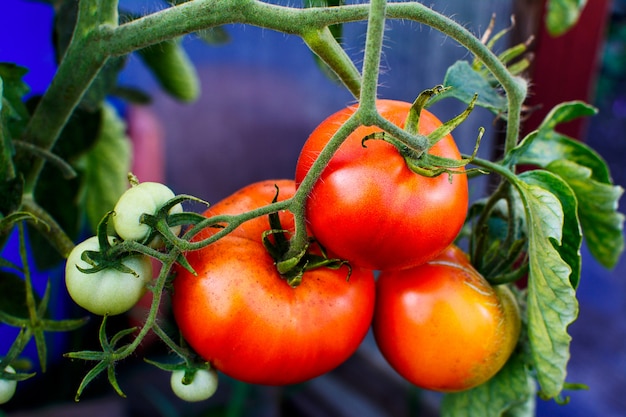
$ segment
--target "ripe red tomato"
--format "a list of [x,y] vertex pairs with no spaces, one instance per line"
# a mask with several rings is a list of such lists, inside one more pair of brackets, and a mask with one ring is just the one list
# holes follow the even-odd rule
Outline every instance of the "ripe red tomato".
[[[295,184],[293,180],[283,179],[276,180],[267,180],[251,184],[239,190],[215,204],[211,205],[203,214],[205,217],[209,217],[224,214],[239,214],[270,204],[278,191],[278,200],[283,201],[292,197],[295,192]],[[255,218],[244,223],[227,236],[237,236],[252,239],[257,239],[262,243],[262,237],[264,232],[270,229],[267,216],[264,216]],[[294,226],[294,220],[292,214],[287,211],[281,211],[279,214],[280,221],[283,229],[289,231],[293,230]],[[219,230],[214,228],[204,229],[197,238],[203,238],[215,233]]]
[[450,247],[435,259],[415,268],[398,271],[382,271],[377,282],[377,296],[373,327],[374,335],[380,351],[392,367],[408,381],[424,389],[448,392],[466,390],[481,384],[489,379],[501,369],[516,346],[521,326],[519,309],[511,291],[505,286],[492,287],[469,263],[459,248]]
[[[451,244],[459,232],[466,218],[468,203],[468,186],[465,174],[453,175],[451,181],[446,174],[435,177],[426,177],[415,173],[408,168],[403,157],[393,145],[380,140],[369,140],[364,148],[361,142],[364,137],[381,129],[362,126],[350,135],[337,151],[314,186],[307,201],[306,214],[311,231],[322,245],[342,259],[346,259],[354,265],[380,270],[405,268],[418,265],[431,259]],[[296,170],[296,183],[300,184],[322,149],[337,130],[357,109],[355,105],[335,113],[321,123],[311,134],[301,151]],[[378,100],[377,107],[382,116],[402,127],[411,107],[410,103],[388,100]],[[461,156],[452,136],[448,135],[431,148],[430,154],[459,160]],[[424,109],[420,116],[419,133],[426,135],[441,125],[441,121]]]
[[[184,337],[197,353],[226,375],[245,382],[268,385],[281,385],[297,383],[319,376],[335,368],[353,354],[368,331],[373,313],[375,284],[372,271],[354,268],[347,281],[348,267],[336,269],[320,268],[305,273],[301,284],[293,289],[278,274],[273,259],[262,244],[260,233],[269,229],[269,219],[265,216],[245,223],[231,234],[200,250],[185,254],[199,276],[194,276],[182,268],[177,268],[172,297],[172,305],[175,318]],[[271,203],[275,193],[274,180],[251,185],[207,210],[206,215],[225,213],[235,214]],[[293,181],[281,181],[279,199],[289,198],[296,191]],[[288,220],[289,213],[282,213],[283,221]]]

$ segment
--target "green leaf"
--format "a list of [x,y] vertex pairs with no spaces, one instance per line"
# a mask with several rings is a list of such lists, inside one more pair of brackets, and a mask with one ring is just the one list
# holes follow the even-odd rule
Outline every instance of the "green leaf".
[[[545,397],[553,398],[559,395],[564,385],[567,365],[570,355],[569,350],[571,337],[567,332],[567,327],[576,319],[578,312],[578,303],[570,279],[572,268],[561,256],[564,229],[573,225],[565,223],[566,219],[571,220],[571,208],[567,208],[565,212],[558,198],[568,193],[568,185],[555,175],[546,171],[535,170],[521,174],[515,184],[520,192],[527,218],[529,243],[529,268],[527,310],[528,314],[528,332],[533,363],[542,393]],[[566,199],[571,202],[571,196]]]
[[[525,364],[521,354],[515,353],[498,373],[487,382],[475,388],[462,392],[446,394],[443,399],[441,406],[441,417],[499,417],[504,414],[509,415],[515,409],[519,417],[533,417],[536,387],[534,380]],[[527,410],[527,413],[520,413],[520,410]]]
[[444,87],[450,87],[449,89],[435,97],[429,104],[439,101],[444,98],[453,97],[467,104],[471,103],[475,95],[479,95],[475,104],[488,109],[494,113],[504,116],[507,110],[507,100],[493,85],[478,72],[474,70],[469,62],[465,61],[456,61],[447,71],[444,80]]
[[550,35],[555,36],[560,36],[564,34],[574,26],[578,21],[581,13],[587,1],[585,0],[547,0],[547,9],[545,19],[546,27]]
[[516,164],[532,165],[545,168],[554,161],[565,159],[569,160],[590,169],[594,180],[602,183],[609,184],[612,182],[607,164],[600,155],[596,153],[593,149],[583,143],[560,134],[553,130],[545,130],[543,131],[535,131],[528,136],[509,154],[505,163]]
[[570,121],[582,116],[589,116],[596,113],[596,109],[581,102],[574,101],[560,104],[547,115],[537,131],[531,133],[514,149],[505,157],[505,165],[523,164],[537,166],[556,173],[567,182],[574,192],[578,201],[578,214],[584,235],[591,253],[597,261],[607,268],[615,266],[624,248],[624,239],[623,230],[624,216],[618,212],[618,203],[623,191],[621,187],[613,185],[608,167],[603,158],[587,145],[559,133],[555,129],[558,124]]
[[582,117],[588,117],[597,114],[597,109],[590,105],[581,101],[570,101],[561,103],[555,106],[544,119],[538,129],[541,131],[555,129],[558,124],[569,122]]
[[566,181],[573,190],[578,201],[578,213],[586,241],[591,254],[603,265],[608,268],[614,267],[617,263],[624,248],[624,237],[623,233],[624,215],[617,211],[618,202],[623,192],[622,187],[615,186],[597,181],[593,178],[592,170],[569,160],[561,159],[552,162],[545,168],[557,174]]
[[99,222],[108,211],[112,210],[119,197],[128,187],[128,174],[131,163],[131,149],[130,140],[125,133],[125,125],[112,107],[105,105],[102,110],[102,118],[101,129],[94,146],[85,156],[82,162],[85,172],[82,197],[90,226],[95,230]]
[[538,171],[533,174],[524,174],[520,177],[528,184],[534,185],[542,187],[550,192],[559,200],[563,213],[563,223],[561,244],[555,248],[559,253],[561,257],[568,265],[571,269],[570,282],[574,290],[579,285],[582,261],[580,251],[582,243],[582,234],[578,214],[578,202],[574,192],[567,181],[560,177],[555,178],[547,172]]

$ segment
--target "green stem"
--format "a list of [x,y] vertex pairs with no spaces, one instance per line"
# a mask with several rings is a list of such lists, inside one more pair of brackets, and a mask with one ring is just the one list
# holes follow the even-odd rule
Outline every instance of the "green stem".
[[302,182],[293,198],[294,202],[290,207],[295,219],[295,233],[291,241],[291,246],[285,257],[297,256],[302,253],[308,243],[308,238],[306,230],[305,211],[305,201],[324,168],[326,167],[337,150],[349,135],[361,125],[366,124],[374,124],[381,119],[376,108],[376,100],[380,60],[384,31],[386,0],[373,0],[370,5],[363,70],[363,80],[361,86],[359,108],[337,131],[322,150]]
[[26,245],[26,238],[23,223],[19,223],[18,226],[20,247],[19,249],[25,284],[26,300],[26,305],[28,309],[31,325],[37,322],[38,318],[37,309],[37,305],[35,300],[31,274]]
[[[143,47],[202,29],[229,23],[244,23],[305,37],[315,30],[321,30],[330,25],[362,20],[369,15],[370,5],[362,4],[324,8],[300,9],[270,4],[255,0],[195,0],[157,12],[116,27],[111,24],[111,13],[98,13],[94,4],[102,4],[84,1],[80,3],[79,18],[73,39],[59,68],[58,72],[27,127],[23,139],[45,149],[50,149],[87,88],[110,56],[127,54]],[[505,150],[511,149],[517,141],[520,119],[520,109],[526,93],[525,81],[511,75],[506,68],[490,50],[462,26],[419,3],[414,2],[398,3],[372,2],[375,9],[372,18],[379,14],[372,30],[382,32],[385,12],[389,18],[409,19],[432,26],[456,40],[478,57],[504,87],[509,101],[509,110]],[[347,74],[341,78],[353,91],[355,73],[348,62],[348,57],[336,50],[327,62],[337,74]],[[27,182],[27,190],[34,186],[42,161],[36,161],[36,165]],[[366,94],[361,100],[370,103],[376,95],[368,81],[361,94]],[[374,123],[370,105],[364,107],[371,110],[362,114],[365,124],[369,120]],[[115,0],[106,0],[106,10],[111,11]],[[375,71],[363,70],[372,77],[377,76],[377,67]],[[368,42],[376,43],[380,41],[371,36]],[[366,50],[373,51],[374,47],[366,46]]]
[[370,9],[367,26],[363,70],[363,81],[360,96],[360,101],[359,110],[365,108],[365,113],[361,117],[364,124],[373,124],[377,118],[378,113],[376,109],[376,105],[378,81],[385,22],[386,0],[372,0],[370,4]]
[[[496,162],[491,161],[476,157],[472,157],[472,164],[491,172],[497,173],[512,184],[514,185],[517,184],[518,180],[514,172],[508,168]],[[463,158],[469,158],[472,156],[466,155],[462,155]]]
[[158,277],[152,289],[153,297],[148,315],[144,324],[131,343],[115,353],[113,360],[118,361],[125,359],[135,351],[148,333],[155,327],[158,317],[165,287],[171,269],[181,253],[178,249],[173,249],[167,261],[163,263]]
[[410,19],[427,25],[454,39],[475,55],[495,77],[505,90],[508,102],[507,127],[504,152],[507,152],[517,144],[521,117],[521,109],[527,93],[527,84],[525,80],[511,74],[507,68],[490,49],[465,28],[454,21],[419,3],[409,2],[411,3],[398,3],[390,4],[388,8],[388,17],[400,19]]
[[151,327],[153,332],[168,346],[171,351],[175,353],[182,358],[186,360],[191,356],[191,352],[190,352],[182,347],[177,345],[163,329],[159,325],[155,320]]
[[[94,30],[99,10],[94,10],[94,3],[87,1],[80,2],[76,27],[71,41],[60,64],[56,74],[47,90],[41,99],[22,136],[23,141],[46,150],[51,150],[73,111],[79,103],[91,83],[105,63],[107,59],[106,47],[100,45],[100,32]],[[44,163],[41,158],[34,158],[26,182],[25,192],[29,194],[33,190]]]
[[50,214],[38,205],[30,195],[24,195],[22,202],[22,206],[23,210],[33,215],[38,220],[31,223],[50,243],[53,247],[57,249],[60,255],[66,258],[74,247],[74,243],[65,232],[63,229]]
[[359,98],[361,87],[361,75],[352,61],[341,46],[336,40],[328,27],[321,29],[316,29],[306,32],[301,36],[311,50],[330,67],[353,95],[355,98]]
[[484,254],[485,255],[487,240],[487,236],[485,232],[489,216],[495,207],[496,203],[502,198],[504,198],[505,192],[504,184],[508,184],[505,182],[501,182],[499,186],[486,202],[476,223],[473,227],[474,230],[473,237],[470,241],[470,251],[473,264],[477,267],[479,271],[483,271],[483,266],[486,261]]
[[324,147],[300,184],[293,197],[289,208],[294,216],[295,232],[291,239],[291,245],[289,250],[285,257],[287,259],[291,256],[295,256],[301,253],[308,243],[308,237],[306,229],[306,221],[305,216],[306,200],[314,185],[324,169],[328,164],[337,150],[349,135],[361,125],[358,119],[357,113],[354,113],[337,131]]
[[511,196],[511,185],[517,186],[518,179],[513,171],[500,164],[479,158],[475,157],[472,160],[472,164],[492,172],[499,174],[502,178],[506,180],[501,182],[498,187],[489,197],[474,227],[473,239],[471,239],[471,259],[481,272],[485,269],[488,263],[494,260],[489,260],[485,258],[486,244],[486,239],[485,230],[488,219],[497,202],[502,199],[506,200],[509,211],[506,242],[502,243],[502,247],[509,248],[513,245],[517,232],[517,228],[515,212],[516,208]]
[[[182,251],[197,250],[220,239],[228,234],[245,222],[251,219],[277,212],[284,209],[291,210],[300,204],[295,202],[294,197],[280,201],[237,215],[220,215],[211,217],[195,225],[184,234],[183,238],[176,238],[174,241],[177,247]],[[218,232],[203,240],[191,242],[190,239],[203,229],[220,224],[226,223],[225,227],[221,228]]]

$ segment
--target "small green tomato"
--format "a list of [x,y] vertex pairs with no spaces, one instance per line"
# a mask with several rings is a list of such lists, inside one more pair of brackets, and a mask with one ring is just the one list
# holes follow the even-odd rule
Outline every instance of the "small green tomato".
[[[114,228],[116,232],[122,239],[143,242],[148,236],[151,230],[149,226],[140,222],[141,215],[145,213],[148,214],[156,214],[159,209],[168,201],[175,197],[171,189],[161,183],[151,182],[144,182],[136,185],[125,191],[119,199],[114,209],[114,215],[112,216]],[[169,214],[181,213],[183,209],[180,203],[170,209]],[[154,241],[148,243],[153,247],[159,247],[163,243],[161,239],[154,239]],[[169,229],[176,235],[180,234],[181,226],[176,226]]]
[[65,279],[67,289],[72,299],[80,306],[97,315],[116,315],[126,312],[136,304],[146,291],[146,285],[152,278],[152,263],[148,256],[139,254],[130,256],[121,262],[135,272],[137,276],[110,267],[94,273],[85,273],[80,271],[77,266],[83,269],[90,269],[90,265],[81,259],[82,253],[86,251],[99,251],[98,239],[94,236],[75,246],[68,257],[65,270],[66,274]]
[[172,372],[170,381],[173,392],[182,400],[190,402],[197,402],[206,400],[212,396],[216,391],[218,386],[218,377],[217,372],[213,369],[208,370],[200,369],[195,372],[193,379],[188,385],[184,383],[185,370],[181,369]]
[[[17,381],[15,380],[0,379],[0,404],[6,403],[12,398],[16,391]],[[15,373],[15,370],[10,366],[5,367],[5,372],[10,373]]]

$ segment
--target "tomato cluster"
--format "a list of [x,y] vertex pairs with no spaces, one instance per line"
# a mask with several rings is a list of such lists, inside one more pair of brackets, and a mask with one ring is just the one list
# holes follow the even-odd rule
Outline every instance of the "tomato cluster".
[[[90,312],[99,315],[114,315],[121,314],[131,309],[140,300],[147,290],[147,284],[152,280],[153,270],[150,256],[138,253],[122,253],[111,255],[114,251],[113,247],[125,240],[139,241],[153,248],[163,247],[164,243],[160,235],[153,233],[151,228],[140,220],[143,214],[155,215],[169,201],[176,196],[166,185],[152,182],[143,182],[133,186],[121,195],[109,217],[113,219],[113,233],[109,233],[106,222],[102,233],[108,235],[101,239],[97,236],[92,236],[75,246],[67,258],[65,270],[65,283],[69,294],[76,303]],[[168,210],[169,214],[182,213],[181,204],[176,204]],[[180,226],[171,227],[172,234],[180,233]]]
[[[472,266],[464,253],[452,244],[465,222],[468,205],[468,184],[466,175],[458,172],[454,175],[424,176],[414,172],[406,162],[402,149],[384,141],[368,141],[366,147],[362,139],[381,130],[376,127],[361,126],[350,134],[321,173],[308,198],[306,210],[308,225],[316,238],[326,247],[352,264],[381,271],[377,281],[376,305],[373,322],[374,336],[381,352],[394,369],[412,383],[423,388],[448,392],[468,389],[487,381],[504,365],[516,345],[520,329],[520,316],[515,299],[506,287],[493,288]],[[303,147],[296,170],[296,183],[301,182],[322,150],[344,122],[355,113],[358,107],[352,106],[333,114],[315,129]],[[377,109],[383,117],[402,128],[411,110],[411,103],[379,99]],[[453,138],[448,134],[426,151],[436,156],[459,160],[461,156]],[[421,109],[417,133],[426,136],[443,125],[432,113]]]
[[[186,261],[173,266],[172,310],[183,338],[210,367],[192,370],[176,369],[171,376],[172,389],[182,398],[192,402],[210,397],[217,388],[216,370],[243,382],[268,385],[294,384],[317,377],[337,367],[354,353],[371,327],[382,355],[396,371],[418,387],[446,392],[464,390],[485,382],[501,369],[515,347],[520,331],[520,314],[513,294],[505,287],[492,287],[472,266],[466,255],[453,243],[465,221],[468,204],[468,184],[461,163],[445,175],[422,175],[408,158],[420,158],[392,141],[374,140],[380,128],[363,126],[355,129],[339,147],[305,198],[306,251],[298,255],[287,273],[280,266],[292,258],[291,243],[296,237],[295,218],[287,203],[295,201],[297,189],[339,127],[355,113],[357,107],[349,107],[329,117],[314,130],[301,151],[294,180],[270,180],[251,184],[206,209],[201,219],[214,219],[210,227],[202,227],[190,240],[202,248],[184,252]],[[178,198],[163,184],[143,183],[129,188],[106,219],[112,219],[112,229],[106,221],[97,235],[78,245],[68,258],[66,273],[67,288],[77,303],[95,314],[108,315],[125,313],[143,295],[153,275],[149,256],[117,247],[125,241],[133,241],[157,250],[174,247],[184,215]],[[411,103],[380,100],[377,107],[381,115],[402,129],[412,110]],[[427,149],[428,154],[451,161],[462,159],[452,136],[447,134]],[[425,138],[443,124],[431,113],[421,109],[417,132]],[[226,227],[229,232],[214,236]]]
[[[279,385],[302,382],[332,370],[355,352],[371,325],[380,350],[391,366],[414,385],[445,392],[469,389],[489,379],[504,365],[516,344],[520,329],[520,314],[513,294],[505,287],[494,288],[473,268],[464,252],[452,245],[465,221],[468,204],[468,184],[462,167],[454,175],[424,176],[411,170],[401,149],[383,140],[362,141],[381,129],[362,126],[353,131],[335,153],[306,198],[307,231],[318,253],[346,260],[349,266],[305,270],[300,286],[290,287],[277,269],[277,260],[265,246],[277,234],[288,240],[294,231],[294,218],[290,211],[279,211],[279,228],[264,215],[249,220],[205,248],[184,254],[191,268],[176,267],[172,298],[173,312],[182,334],[193,349],[218,370],[238,380],[256,384]],[[252,184],[210,207],[203,216],[224,219],[216,228],[206,228],[195,237],[196,242],[211,237],[234,216],[291,198],[322,150],[342,124],[355,113],[357,107],[349,107],[329,117],[315,129],[301,151],[294,180],[265,181]],[[412,104],[380,99],[377,107],[382,116],[402,128]],[[430,154],[454,160],[462,157],[449,133],[428,150]],[[443,124],[427,110],[422,110],[418,124],[419,134],[426,136]]]

